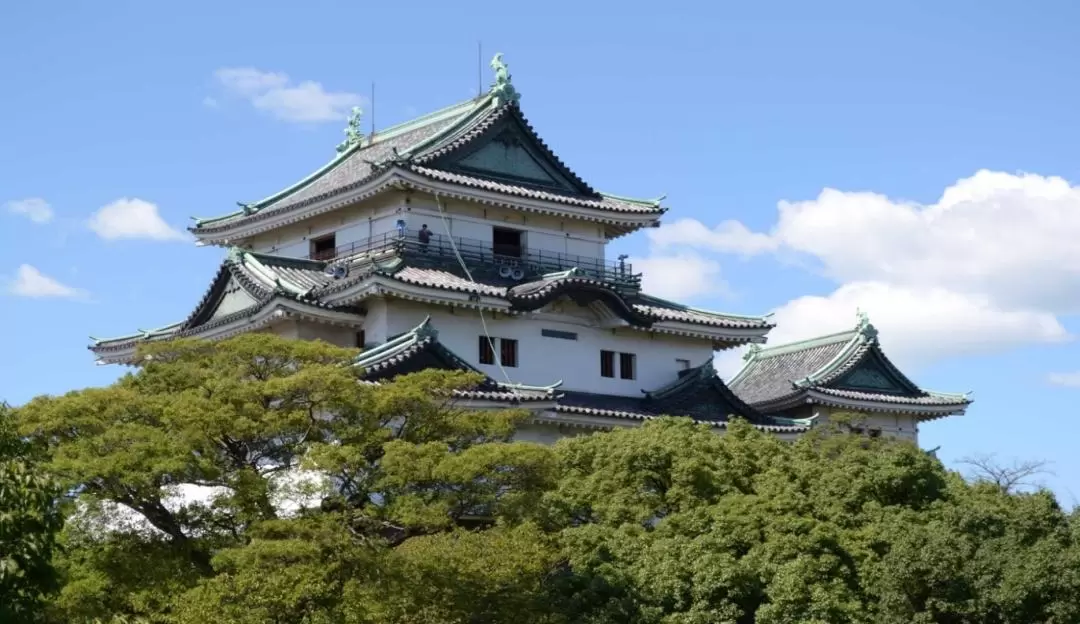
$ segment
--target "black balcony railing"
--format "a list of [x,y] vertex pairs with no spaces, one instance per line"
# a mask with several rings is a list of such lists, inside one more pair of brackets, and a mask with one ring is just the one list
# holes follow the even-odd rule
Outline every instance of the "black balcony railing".
[[529,279],[543,274],[576,268],[583,274],[621,287],[636,288],[640,286],[641,275],[633,273],[631,265],[621,260],[615,261],[505,244],[494,244],[476,239],[453,237],[432,233],[427,243],[420,241],[419,231],[409,230],[402,233],[397,231],[379,235],[337,247],[332,252],[328,250],[311,254],[310,258],[326,261],[353,256],[393,252],[457,264],[455,250],[468,265],[486,266],[497,269],[502,266],[521,269]]

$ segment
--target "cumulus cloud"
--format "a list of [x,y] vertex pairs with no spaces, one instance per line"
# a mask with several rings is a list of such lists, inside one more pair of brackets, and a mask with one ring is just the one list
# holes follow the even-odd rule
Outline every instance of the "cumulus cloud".
[[[875,193],[825,189],[813,200],[779,202],[777,223],[767,232],[754,232],[737,222],[727,220],[714,228],[688,218],[649,232],[652,253],[663,255],[677,248],[680,254],[723,253],[747,256],[768,253],[810,259],[810,266],[839,285],[830,295],[797,297],[775,311],[778,327],[769,335],[772,344],[852,327],[856,307],[868,311],[891,355],[911,364],[951,355],[999,350],[1022,344],[1060,342],[1071,338],[1057,317],[1080,312],[1080,196],[1080,188],[1059,177],[982,171],[948,186],[935,203],[927,204],[899,200]],[[649,276],[654,284],[677,278],[678,267],[668,267],[672,274]],[[738,365],[737,354],[725,354],[721,359]]]
[[656,255],[645,258],[629,258],[634,271],[643,273],[643,290],[658,297],[679,299],[706,294],[726,293],[729,289],[722,277],[719,263],[694,254],[675,254],[673,255]]
[[351,107],[360,105],[364,100],[363,96],[348,92],[329,92],[319,82],[305,81],[293,83],[285,73],[266,72],[253,68],[221,68],[215,72],[215,79],[229,94],[247,99],[255,108],[265,111],[282,120],[293,122],[311,122],[340,121],[346,118]]
[[85,291],[66,285],[55,279],[44,274],[36,268],[28,264],[23,264],[18,268],[14,277],[8,285],[8,293],[15,296],[33,298],[66,298],[77,299],[86,297]]
[[891,199],[881,194],[826,189],[814,200],[779,203],[779,220],[768,234],[752,232],[736,224],[721,224],[716,235],[698,222],[676,222],[667,233],[662,226],[652,237],[666,245],[682,245],[751,254],[783,249],[805,254],[819,261],[822,273],[838,282],[873,281],[912,286],[937,286],[954,291],[985,295],[999,305],[1037,308],[1058,313],[1080,312],[1080,213],[1080,189],[1059,177],[982,171],[948,186],[936,203],[928,205]]
[[168,225],[160,215],[156,205],[138,198],[121,198],[106,205],[93,214],[87,224],[90,229],[106,240],[135,239],[143,239],[159,241],[180,241],[189,239],[186,235]]
[[44,199],[38,198],[29,198],[25,199],[10,201],[5,204],[7,211],[12,214],[22,216],[30,220],[35,223],[42,224],[50,222],[54,216],[52,208]]

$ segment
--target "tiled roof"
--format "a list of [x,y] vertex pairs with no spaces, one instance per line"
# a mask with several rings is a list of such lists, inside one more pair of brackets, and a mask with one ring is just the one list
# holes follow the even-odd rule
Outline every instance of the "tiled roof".
[[583,197],[559,193],[496,181],[428,167],[413,165],[410,169],[424,176],[434,180],[531,199],[541,200],[586,208],[609,211],[620,213],[657,214],[664,212],[658,203],[629,200],[606,195],[600,195],[596,197]]
[[834,396],[839,398],[911,405],[938,406],[953,406],[966,405],[971,402],[962,395],[944,394],[929,392],[921,396],[911,396],[893,395],[852,390],[828,388],[819,388],[815,391],[828,395]]
[[672,321],[713,326],[736,329],[770,329],[775,326],[765,317],[743,316],[714,312],[693,308],[647,295],[642,294],[633,298],[633,304],[636,309],[657,321]]
[[560,412],[640,420],[666,416],[690,417],[696,421],[722,427],[734,416],[746,419],[756,427],[767,431],[795,433],[805,431],[810,427],[810,422],[766,416],[744,402],[726,387],[716,374],[712,359],[699,366],[683,372],[677,380],[662,388],[649,392],[638,398],[565,391],[559,400],[556,410]]
[[[904,411],[952,407],[959,413],[971,402],[967,396],[934,393],[923,390],[908,378],[885,356],[878,341],[877,332],[863,314],[858,325],[854,330],[768,348],[752,348],[746,357],[747,364],[728,384],[732,391],[748,403],[760,409],[782,409],[809,402],[828,402],[827,396],[838,400],[904,406]],[[878,379],[872,385],[856,382],[858,374]]]
[[415,146],[422,145],[441,134],[486,104],[486,101],[474,99],[464,102],[382,131],[356,147],[341,154],[323,168],[300,182],[270,197],[250,205],[249,214],[239,211],[218,218],[202,220],[196,230],[219,228],[251,218],[264,218],[287,208],[303,205],[329,196],[363,182],[376,173],[378,163],[392,162]]
[[[437,331],[430,323],[430,318],[426,318],[422,323],[410,330],[360,354],[353,364],[363,369],[364,380],[377,382],[391,379],[396,376],[433,368],[448,370],[460,370],[478,373],[479,371],[440,343]],[[534,387],[499,383],[486,376],[478,387],[457,392],[454,396],[476,400],[519,402],[554,400],[556,386],[544,387]]]
[[[522,114],[516,102],[506,102],[496,106],[494,98],[489,94],[447,108],[377,133],[347,149],[323,167],[299,182],[258,202],[242,205],[241,210],[216,218],[199,220],[191,230],[197,234],[218,232],[238,224],[256,221],[330,197],[365,184],[390,167],[399,167],[433,180],[521,197],[616,213],[658,216],[666,211],[657,201],[632,199],[597,193],[559,159],[534,131]],[[440,168],[439,161],[479,139],[496,124],[509,118],[520,124],[538,147],[569,181],[578,189],[578,193],[560,193],[450,172]]]

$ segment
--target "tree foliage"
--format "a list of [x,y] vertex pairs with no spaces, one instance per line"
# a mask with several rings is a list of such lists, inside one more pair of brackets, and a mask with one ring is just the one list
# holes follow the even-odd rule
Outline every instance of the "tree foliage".
[[791,444],[737,422],[722,435],[686,420],[662,419],[637,428],[570,438],[550,448],[512,440],[523,411],[470,411],[454,398],[479,380],[469,374],[430,370],[380,385],[363,383],[350,363],[355,352],[318,343],[285,341],[266,335],[250,335],[214,344],[178,341],[147,347],[141,367],[110,387],[36,399],[17,410],[16,420],[47,468],[77,500],[68,513],[59,550],[43,560],[59,569],[62,588],[40,612],[55,622],[256,623],[570,622],[699,623],[1080,622],[1080,521],[1063,512],[1046,491],[1016,492],[985,482],[969,483],[911,444],[847,433],[818,432]]
[[56,588],[56,575],[51,560],[62,521],[57,486],[38,466],[38,449],[16,434],[10,407],[0,402],[0,622],[37,620],[45,598]]

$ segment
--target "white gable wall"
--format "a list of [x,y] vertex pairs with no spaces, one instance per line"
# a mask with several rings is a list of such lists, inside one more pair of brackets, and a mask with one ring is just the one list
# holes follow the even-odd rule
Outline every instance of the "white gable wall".
[[[675,381],[680,367],[678,360],[687,360],[694,366],[702,364],[713,356],[710,341],[649,333],[630,329],[607,330],[591,327],[588,313],[576,318],[568,314],[560,316],[560,322],[502,315],[488,312],[485,317],[491,337],[516,339],[518,343],[518,367],[505,367],[511,382],[532,385],[548,385],[562,380],[562,389],[641,398],[643,390],[653,390]],[[479,337],[484,334],[478,311],[429,306],[390,298],[387,302],[386,326],[389,337],[411,330],[430,314],[432,323],[439,333],[439,339],[446,347],[495,380],[507,381],[498,366],[479,364]],[[617,356],[615,378],[600,377],[600,350],[632,353],[636,355],[636,380],[619,379]],[[577,333],[578,340],[545,337],[541,333],[542,328]]]
[[446,223],[442,220],[434,196],[425,194],[415,194],[409,200],[408,229],[419,229],[424,222],[437,234],[446,235],[448,228],[451,235],[491,243],[493,227],[501,226],[526,231],[525,243],[528,250],[577,255],[588,258],[604,259],[606,242],[602,225],[581,220],[565,219],[446,198],[442,198],[442,206],[445,211]]
[[585,221],[525,213],[521,211],[444,198],[442,203],[447,219],[443,221],[433,195],[391,192],[381,194],[367,200],[264,233],[236,243],[249,245],[252,251],[305,259],[310,254],[310,240],[333,233],[337,248],[367,240],[372,237],[395,232],[398,219],[404,220],[409,231],[416,231],[425,223],[435,234],[445,236],[448,229],[451,236],[472,239],[490,246],[493,227],[502,226],[525,231],[525,244],[528,250],[572,255],[595,259],[604,259],[606,242],[601,225]]
[[339,247],[368,239],[373,236],[393,232],[398,218],[402,218],[400,213],[404,211],[404,193],[389,192],[381,194],[364,201],[267,232],[256,235],[244,242],[249,245],[253,251],[291,257],[306,258],[310,252],[310,240],[333,233],[336,239],[335,244]]

